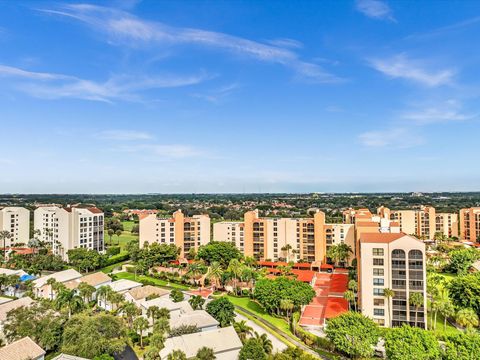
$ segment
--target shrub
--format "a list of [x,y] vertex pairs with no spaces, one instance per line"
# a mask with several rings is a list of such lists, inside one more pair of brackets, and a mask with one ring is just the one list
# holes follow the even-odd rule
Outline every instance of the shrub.
[[121,249],[120,248],[119,246],[112,246],[108,247],[106,252],[107,256],[111,257],[112,256],[120,254]]

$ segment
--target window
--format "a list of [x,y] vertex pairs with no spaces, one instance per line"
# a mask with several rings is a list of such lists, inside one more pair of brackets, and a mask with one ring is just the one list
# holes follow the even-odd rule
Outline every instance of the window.
[[384,256],[384,249],[382,248],[373,248],[373,256]]
[[384,265],[384,261],[383,259],[379,259],[375,258],[374,260],[373,258],[373,265],[376,266],[382,266]]
[[382,278],[374,278],[373,281],[373,285],[376,286],[383,286],[384,284],[384,279]]
[[380,268],[374,268],[373,271],[373,275],[376,276],[384,276],[384,269]]
[[374,308],[374,316],[384,316],[385,314],[385,310],[381,308]]
[[373,294],[375,295],[373,296],[383,296],[384,292],[384,289],[382,288],[374,288],[373,290],[374,290]]
[[384,306],[384,299],[374,299],[374,306]]

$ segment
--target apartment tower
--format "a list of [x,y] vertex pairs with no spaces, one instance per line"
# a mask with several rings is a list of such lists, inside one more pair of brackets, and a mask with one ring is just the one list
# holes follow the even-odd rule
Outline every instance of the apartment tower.
[[[29,241],[30,237],[30,211],[22,207],[7,207],[0,209],[0,231],[7,231],[10,233],[11,237],[5,241],[5,246],[10,247],[15,244],[22,244],[27,245]],[[3,242],[0,246],[3,247]]]

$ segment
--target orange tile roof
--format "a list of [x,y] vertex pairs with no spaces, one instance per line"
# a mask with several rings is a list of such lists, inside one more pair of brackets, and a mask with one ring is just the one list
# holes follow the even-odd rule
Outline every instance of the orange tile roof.
[[363,222],[356,222],[357,227],[358,226],[369,227],[374,227],[374,226],[378,227],[379,225],[378,223],[369,221],[365,221]]
[[361,235],[360,240],[361,243],[389,243],[408,235],[401,233],[366,233]]

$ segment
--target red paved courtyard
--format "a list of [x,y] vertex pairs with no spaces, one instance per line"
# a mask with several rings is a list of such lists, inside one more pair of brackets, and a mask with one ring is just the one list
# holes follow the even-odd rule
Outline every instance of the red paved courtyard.
[[324,326],[324,320],[335,317],[343,313],[348,311],[348,302],[343,297],[343,293],[347,290],[348,280],[348,275],[344,273],[339,273],[335,272],[334,274],[324,273],[317,273],[314,288],[316,295],[313,299],[310,304],[306,306],[300,319],[300,325],[309,326]]

